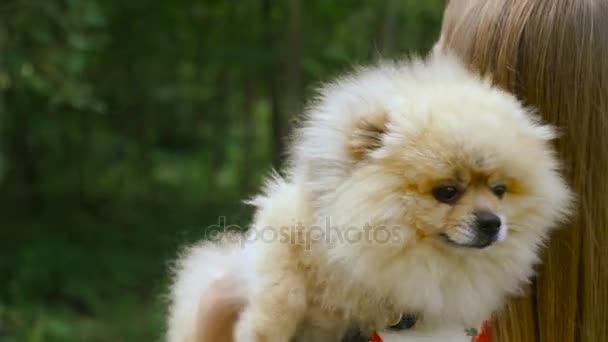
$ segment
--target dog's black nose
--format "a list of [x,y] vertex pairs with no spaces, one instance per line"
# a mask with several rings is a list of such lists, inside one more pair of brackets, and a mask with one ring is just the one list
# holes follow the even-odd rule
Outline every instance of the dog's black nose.
[[481,211],[476,213],[476,224],[479,231],[485,235],[489,237],[495,237],[498,233],[500,229],[501,223],[500,218],[496,215],[492,213],[485,211]]

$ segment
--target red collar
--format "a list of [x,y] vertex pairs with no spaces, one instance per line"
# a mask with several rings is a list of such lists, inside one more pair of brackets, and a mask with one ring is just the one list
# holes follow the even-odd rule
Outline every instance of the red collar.
[[[488,322],[485,322],[482,327],[481,331],[478,336],[473,336],[472,338],[472,342],[490,342],[490,335],[489,326]],[[382,338],[380,337],[378,333],[374,332],[370,338],[370,342],[382,342]]]
[[480,334],[476,336],[472,337],[472,342],[489,342],[491,341],[490,336],[490,327],[488,322],[486,320],[482,326]]

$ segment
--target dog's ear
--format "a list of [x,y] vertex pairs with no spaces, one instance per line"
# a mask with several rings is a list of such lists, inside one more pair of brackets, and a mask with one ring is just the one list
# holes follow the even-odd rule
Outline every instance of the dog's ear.
[[387,130],[388,116],[386,112],[380,111],[378,112],[361,118],[356,121],[351,132],[348,146],[351,156],[356,160],[363,160],[373,151],[381,147],[382,146],[383,138]]

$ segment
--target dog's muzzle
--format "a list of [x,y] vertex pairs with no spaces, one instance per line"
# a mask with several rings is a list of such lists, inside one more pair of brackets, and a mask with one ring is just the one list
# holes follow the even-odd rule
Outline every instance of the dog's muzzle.
[[480,211],[475,213],[475,216],[472,224],[456,229],[448,233],[442,233],[441,236],[448,242],[459,246],[475,248],[484,248],[489,246],[498,241],[502,241],[506,236],[506,226],[500,217],[488,211]]

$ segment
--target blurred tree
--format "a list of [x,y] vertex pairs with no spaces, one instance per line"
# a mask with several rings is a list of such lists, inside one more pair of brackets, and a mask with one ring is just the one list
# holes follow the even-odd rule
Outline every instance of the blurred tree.
[[250,211],[238,202],[253,193],[272,166],[281,165],[289,130],[316,86],[357,64],[429,49],[437,35],[443,6],[442,0],[368,1],[335,2],[322,0],[161,1],[83,0],[3,0],[0,4],[0,214],[3,220],[0,230],[0,341],[132,341],[157,339],[163,330],[163,306],[160,294],[166,288],[167,261],[173,259],[177,246],[204,236],[205,228],[218,223],[218,216],[227,216],[229,224],[246,224]]

